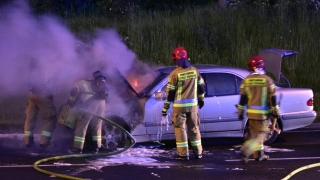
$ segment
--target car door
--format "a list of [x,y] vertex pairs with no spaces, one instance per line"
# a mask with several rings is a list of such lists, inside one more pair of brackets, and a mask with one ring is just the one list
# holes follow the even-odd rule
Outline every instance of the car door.
[[208,133],[212,132],[225,133],[232,131],[238,131],[242,129],[243,125],[242,121],[238,120],[237,111],[235,105],[238,104],[239,100],[240,85],[243,79],[231,73],[220,72],[214,73],[210,73],[203,73],[201,74],[206,84],[205,105],[200,111],[201,124],[203,123],[205,132]]

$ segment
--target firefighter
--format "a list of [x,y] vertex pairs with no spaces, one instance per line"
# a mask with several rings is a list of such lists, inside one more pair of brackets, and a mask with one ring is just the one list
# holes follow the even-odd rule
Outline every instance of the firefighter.
[[44,69],[39,60],[37,59],[32,59],[30,63],[29,70],[29,77],[28,84],[30,87],[30,91],[29,93],[27,106],[25,111],[26,117],[24,128],[24,139],[26,147],[34,147],[34,137],[33,135],[37,117],[39,111],[43,117],[42,130],[40,138],[40,148],[53,147],[54,145],[50,141],[57,122],[57,112],[53,100],[53,88],[50,88],[48,81],[49,81],[44,74]]
[[187,52],[185,48],[180,46],[173,50],[172,55],[172,61],[175,63],[176,67],[170,74],[167,85],[166,90],[167,96],[162,111],[162,116],[167,116],[167,112],[172,103],[173,110],[172,119],[172,123],[174,127],[174,131],[176,140],[176,145],[178,154],[173,157],[176,159],[185,160],[189,160],[189,156],[188,139],[189,139],[196,159],[201,159],[203,151],[201,141],[201,136],[199,128],[200,121],[198,111],[198,105],[200,109],[204,106],[204,101],[205,85],[203,80],[198,71],[198,69],[192,66],[189,61]]
[[91,132],[92,136],[92,153],[97,154],[101,145],[101,133],[102,123],[101,119],[97,118],[90,114],[80,111],[83,109],[99,116],[104,116],[106,100],[108,96],[108,89],[106,79],[100,71],[97,71],[93,73],[94,80],[87,79],[83,79],[76,82],[71,90],[69,99],[68,104],[71,108],[78,107],[80,109],[75,123],[74,140],[73,147],[68,150],[71,153],[77,153],[81,154],[84,147],[85,138],[88,127],[90,127]]
[[237,106],[239,119],[244,120],[244,107],[247,106],[247,110],[246,111],[249,123],[250,136],[248,140],[245,142],[241,148],[242,158],[243,163],[246,164],[248,161],[249,156],[253,155],[254,159],[257,161],[268,160],[269,156],[264,153],[264,141],[266,134],[270,131],[269,126],[269,121],[270,111],[273,116],[279,118],[279,107],[276,102],[276,88],[271,78],[265,74],[264,67],[264,60],[260,56],[256,55],[250,58],[248,62],[248,67],[251,74],[246,77],[243,81],[240,87],[240,100]]

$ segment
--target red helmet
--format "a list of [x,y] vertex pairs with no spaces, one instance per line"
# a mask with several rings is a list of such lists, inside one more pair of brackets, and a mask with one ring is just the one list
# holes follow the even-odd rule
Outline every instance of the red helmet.
[[174,62],[181,59],[188,59],[188,55],[186,49],[184,47],[180,46],[178,47],[177,48],[173,50],[172,55],[172,61]]
[[260,56],[256,55],[254,56],[253,56],[249,59],[248,64],[249,71],[254,71],[254,69],[259,68],[264,69],[264,61]]

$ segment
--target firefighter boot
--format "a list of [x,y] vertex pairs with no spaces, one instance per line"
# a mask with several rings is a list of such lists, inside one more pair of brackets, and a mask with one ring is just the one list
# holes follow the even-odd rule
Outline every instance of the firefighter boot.
[[186,156],[174,155],[173,158],[179,160],[189,160],[189,156]]
[[26,144],[25,143],[26,147],[31,148],[35,146],[34,141],[34,137],[32,136],[30,137],[29,137]]
[[249,159],[249,157],[243,154],[241,160],[244,165],[248,163]]
[[270,159],[269,158],[269,156],[264,154],[264,151],[258,151],[258,158],[255,158],[256,161],[261,161]]
[[44,144],[42,144],[38,145],[42,148],[52,148],[56,146],[52,143],[48,142]]
[[92,149],[91,153],[94,154],[98,154],[99,150],[99,148],[97,144],[95,143],[93,143]]
[[72,147],[68,149],[68,152],[71,154],[82,154],[82,149],[73,147]]
[[196,152],[193,148],[193,152],[196,159],[202,159],[202,154],[196,153]]
[[244,165],[248,163],[250,154],[249,152],[249,148],[246,146],[242,146],[240,150],[241,154],[241,161]]

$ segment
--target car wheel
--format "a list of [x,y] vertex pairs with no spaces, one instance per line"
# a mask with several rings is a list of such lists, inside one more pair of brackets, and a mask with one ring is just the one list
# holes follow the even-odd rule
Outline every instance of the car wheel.
[[[273,143],[278,136],[278,134],[276,132],[272,131],[270,131],[267,135],[264,142],[264,145],[269,145]],[[244,134],[243,137],[244,141],[248,140],[250,137],[250,133],[249,126],[247,125],[244,130]],[[279,128],[278,122],[276,125],[277,128]],[[271,125],[271,122],[270,123]]]
[[118,148],[120,148],[124,146],[126,137],[125,133],[120,130],[116,127],[108,123],[104,123],[102,129],[102,141],[101,148],[105,150],[112,150]]

